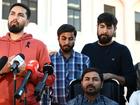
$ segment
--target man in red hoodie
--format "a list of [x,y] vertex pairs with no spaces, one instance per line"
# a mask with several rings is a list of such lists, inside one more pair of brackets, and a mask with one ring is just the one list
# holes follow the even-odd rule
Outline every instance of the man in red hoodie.
[[[31,34],[28,34],[24,32],[24,28],[27,24],[28,26],[30,15],[31,13],[29,8],[25,5],[20,3],[17,3],[12,5],[9,11],[8,22],[8,26],[9,32],[4,36],[0,38],[0,57],[5,56],[9,57],[7,62],[0,72],[0,105],[12,105],[13,103],[14,89],[13,76],[13,72],[10,71],[11,64],[9,63],[16,55],[20,53],[24,54],[25,58],[25,63],[19,69],[20,69],[20,73],[17,74],[16,83],[16,88],[19,89],[17,88],[21,85],[23,78],[24,80],[23,74],[27,73],[26,72],[25,69],[25,65],[26,64],[31,60],[37,60],[39,63],[39,67],[38,72],[32,73],[31,77],[26,86],[27,90],[27,105],[39,105],[39,102],[36,101],[34,94],[34,89],[37,83],[41,80],[43,76],[42,69],[45,63],[50,62],[50,60],[47,48],[45,44],[39,40],[33,38]],[[17,100],[16,101],[16,105],[23,105],[24,103],[24,99],[22,95],[21,99]],[[54,79],[54,75],[53,75],[48,78],[53,79]]]

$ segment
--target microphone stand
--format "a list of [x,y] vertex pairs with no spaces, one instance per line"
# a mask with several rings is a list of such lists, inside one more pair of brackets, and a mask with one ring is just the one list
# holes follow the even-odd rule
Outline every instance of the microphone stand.
[[[18,66],[17,68],[13,70],[13,74],[14,76],[13,80],[14,84],[14,95],[16,91],[16,75],[19,71]],[[13,95],[13,105],[16,105],[16,99]]]
[[[47,105],[51,105],[51,101],[50,94],[50,87],[47,87],[46,93],[47,95]],[[46,104],[45,103],[45,105],[46,105]]]
[[[16,90],[15,90],[14,94],[14,98],[17,99],[21,98],[21,97],[23,93],[24,101],[24,105],[27,105],[27,99],[26,95],[27,91],[26,85],[24,86],[23,87],[21,91],[20,88]],[[23,91],[24,89],[24,93]]]
[[24,89],[25,87],[25,92],[23,93],[24,97],[24,105],[27,105],[27,96],[26,98],[27,89],[25,85]]
[[40,105],[51,105],[50,90],[48,86],[47,85],[43,91],[43,93],[41,97],[43,98],[41,98],[42,104]]
[[39,82],[35,89],[34,95],[36,96],[36,100],[39,101],[40,101],[42,94],[45,89],[46,85],[46,83],[45,83],[48,76],[49,75],[45,75],[43,79],[43,81]]

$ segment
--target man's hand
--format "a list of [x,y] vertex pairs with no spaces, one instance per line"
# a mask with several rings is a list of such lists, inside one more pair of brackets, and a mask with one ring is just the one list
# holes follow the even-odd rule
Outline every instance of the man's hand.
[[[17,55],[12,55],[14,56],[9,57],[7,62],[3,68],[0,72],[1,75],[4,74],[11,72],[11,67],[12,63],[11,65],[12,58],[13,60],[16,56]],[[25,71],[26,64],[25,63],[19,67],[19,71],[21,71],[17,74],[20,75],[22,75],[20,76],[24,75],[23,71]]]
[[27,73],[25,71],[26,65],[25,61],[24,64],[19,67],[19,73],[16,75],[23,76]]
[[107,73],[103,73],[103,76],[104,80],[113,79],[117,79],[115,80],[119,81],[120,84],[123,85],[125,84],[125,78],[123,76],[115,75],[117,74]]
[[0,72],[0,74],[5,74],[10,72],[11,63],[10,65],[11,60],[15,57],[15,56],[16,55],[9,57],[7,62],[3,68]]
[[49,55],[51,56],[57,53],[57,51],[49,51]]
[[113,74],[111,73],[103,73],[103,76],[104,80],[113,79]]

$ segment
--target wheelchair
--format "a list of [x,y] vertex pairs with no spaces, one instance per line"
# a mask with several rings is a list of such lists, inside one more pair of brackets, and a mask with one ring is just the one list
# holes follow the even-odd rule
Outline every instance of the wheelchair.
[[[115,79],[111,79],[111,80],[104,81],[104,82],[103,86],[101,90],[101,94],[108,97],[113,100],[114,100],[119,103],[120,101],[120,86],[119,82]],[[83,91],[81,85],[81,80],[80,79],[76,79],[76,80],[71,81],[69,85],[69,91],[68,100],[70,100],[74,98],[78,95],[81,94],[83,95]]]

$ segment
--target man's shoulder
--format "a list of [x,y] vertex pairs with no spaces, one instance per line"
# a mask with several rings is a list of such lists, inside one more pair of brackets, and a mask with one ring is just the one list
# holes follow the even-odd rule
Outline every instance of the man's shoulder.
[[125,45],[114,41],[114,43],[112,45],[112,50],[113,48],[115,52],[117,49],[118,53],[119,51],[122,52],[127,53],[125,52],[130,52],[128,47]]
[[44,46],[46,44],[44,42],[38,39],[34,38],[30,39],[29,38],[30,43],[33,43],[38,46]]
[[66,105],[74,105],[76,101],[76,98],[73,99],[69,101],[68,101]]
[[135,91],[131,94],[138,96],[140,95],[140,90],[136,90],[138,91]]
[[127,48],[127,46],[118,42],[114,41],[114,44],[112,44],[120,48]]
[[50,57],[51,59],[55,59],[63,57],[62,56],[62,55],[60,51],[53,51],[55,52],[51,52]]
[[75,56],[79,57],[86,58],[88,59],[89,57],[82,53],[80,53],[76,51],[74,51],[75,55]]
[[30,39],[28,40],[34,41],[38,43],[42,43],[44,42],[40,40],[35,38]]
[[76,97],[72,99],[67,102],[67,105],[78,105],[82,102],[83,96],[80,95],[76,96]]
[[104,100],[107,105],[109,104],[110,105],[119,105],[117,102],[105,96],[101,96]]
[[91,46],[97,45],[97,40],[96,42],[90,43],[85,44],[86,47]]
[[93,50],[97,48],[98,46],[98,42],[96,41],[97,42],[89,43],[85,44],[82,50],[82,53],[90,52],[90,50]]

